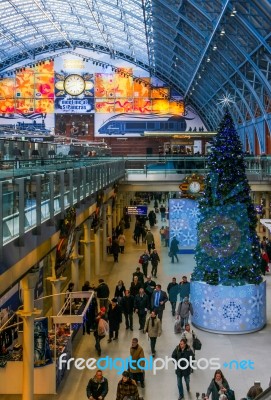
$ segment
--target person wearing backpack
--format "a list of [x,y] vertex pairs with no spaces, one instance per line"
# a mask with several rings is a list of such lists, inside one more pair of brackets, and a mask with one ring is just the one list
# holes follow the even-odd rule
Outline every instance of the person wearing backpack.
[[101,307],[100,312],[97,314],[95,322],[96,322],[96,326],[94,331],[94,335],[96,343],[95,342],[95,347],[97,351],[99,356],[101,355],[101,350],[100,341],[105,337],[108,332],[109,328],[108,322],[106,320],[105,316],[106,312],[106,308],[105,307]]
[[186,384],[187,391],[190,392],[190,377],[191,371],[190,362],[190,358],[193,359],[193,352],[187,344],[186,339],[181,339],[179,344],[173,352],[171,357],[177,362],[177,367],[175,370],[177,377],[177,384],[179,392],[179,399],[177,400],[182,400],[184,396],[183,385],[182,379],[183,377]]
[[190,314],[193,315],[193,307],[191,303],[189,301],[188,297],[185,297],[181,303],[180,301],[177,311],[177,317],[175,318],[179,319],[180,317],[181,325],[182,330],[184,326],[184,325],[188,323],[188,321]]

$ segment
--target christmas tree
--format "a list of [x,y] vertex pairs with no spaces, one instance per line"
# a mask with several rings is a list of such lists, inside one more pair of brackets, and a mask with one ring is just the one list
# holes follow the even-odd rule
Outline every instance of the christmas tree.
[[198,241],[195,254],[196,266],[192,275],[192,280],[199,281],[204,281],[212,285],[230,285],[234,286],[248,284],[259,284],[262,280],[260,264],[261,260],[259,239],[256,233],[257,216],[250,195],[250,187],[246,176],[244,159],[241,144],[230,113],[227,109],[219,127],[217,135],[214,140],[211,152],[208,157],[209,172],[206,179],[204,196],[199,202]]

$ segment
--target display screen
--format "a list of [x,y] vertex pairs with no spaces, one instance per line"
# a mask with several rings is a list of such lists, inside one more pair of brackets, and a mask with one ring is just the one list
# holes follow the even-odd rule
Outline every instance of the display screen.
[[128,206],[127,209],[127,214],[130,215],[147,215],[148,207],[149,206],[141,205],[136,205],[134,206]]

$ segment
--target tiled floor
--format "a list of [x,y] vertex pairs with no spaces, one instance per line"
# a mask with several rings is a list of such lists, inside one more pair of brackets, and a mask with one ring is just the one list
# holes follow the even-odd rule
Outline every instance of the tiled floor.
[[[255,364],[255,370],[231,370],[222,368],[230,385],[235,391],[237,400],[246,395],[249,388],[255,380],[261,381],[264,390],[268,385],[271,374],[271,359],[270,355],[271,343],[270,286],[270,275],[267,279],[268,301],[268,324],[262,331],[245,335],[230,335],[214,334],[194,329],[202,342],[202,350],[196,354],[197,359],[204,357],[208,359],[213,357],[220,358],[221,364],[232,359],[241,360],[252,360]],[[119,279],[123,280],[126,286],[130,285],[132,274],[138,265],[138,260],[145,247],[144,245],[136,245],[132,239],[133,221],[130,230],[126,230],[127,244],[124,254],[119,256],[119,262],[103,275],[109,285],[113,296],[115,287]],[[178,399],[178,393],[173,365],[169,363],[168,370],[157,371],[156,376],[150,371],[146,372],[146,389],[139,388],[140,394],[147,400]],[[171,264],[168,255],[168,250],[160,245],[159,224],[152,229],[156,242],[156,246],[161,257],[161,262],[158,268],[158,278],[156,282],[162,283],[162,289],[166,289],[173,275],[179,280],[183,274],[190,275],[195,262],[192,255],[181,255],[179,263]],[[88,380],[94,373],[88,370],[80,371],[73,369],[66,374],[56,396],[50,395],[46,396],[36,395],[34,400],[43,400],[54,399],[61,400],[82,399],[86,398],[86,387]],[[129,356],[129,349],[132,337],[137,337],[145,352],[146,357],[150,356],[150,344],[146,336],[140,331],[137,317],[135,315],[134,332],[126,331],[124,322],[122,323],[118,340],[108,344],[106,338],[102,342],[102,356],[108,355],[113,358],[120,357],[125,358]],[[168,302],[163,318],[163,330],[162,335],[157,342],[157,357],[170,357],[179,340],[179,336],[175,335],[173,331],[174,320],[170,312],[170,306]],[[209,369],[203,370],[198,370],[191,375],[191,393],[185,392],[185,399],[195,400],[197,392],[206,392],[209,383],[213,376],[214,371]],[[77,337],[73,356],[87,358],[96,356],[93,335],[82,336],[81,331]],[[114,370],[108,370],[103,373],[109,380],[109,392],[106,400],[115,400],[117,383],[120,378]],[[19,400],[21,396],[2,395],[0,400]]]

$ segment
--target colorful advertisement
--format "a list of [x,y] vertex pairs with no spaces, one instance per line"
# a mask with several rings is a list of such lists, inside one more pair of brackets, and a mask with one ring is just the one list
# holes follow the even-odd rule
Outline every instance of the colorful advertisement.
[[48,318],[41,318],[34,321],[34,367],[41,367],[52,363],[51,352],[49,345],[48,334]]
[[55,113],[87,113],[94,112],[94,76],[91,69],[91,65],[86,62],[81,58],[69,55],[58,57],[55,62]]
[[53,126],[54,119],[49,117],[54,114],[54,62],[50,60],[36,63],[35,65],[22,68],[16,71],[12,77],[3,78],[0,82],[0,126],[15,128],[19,130],[41,133],[49,133]]

